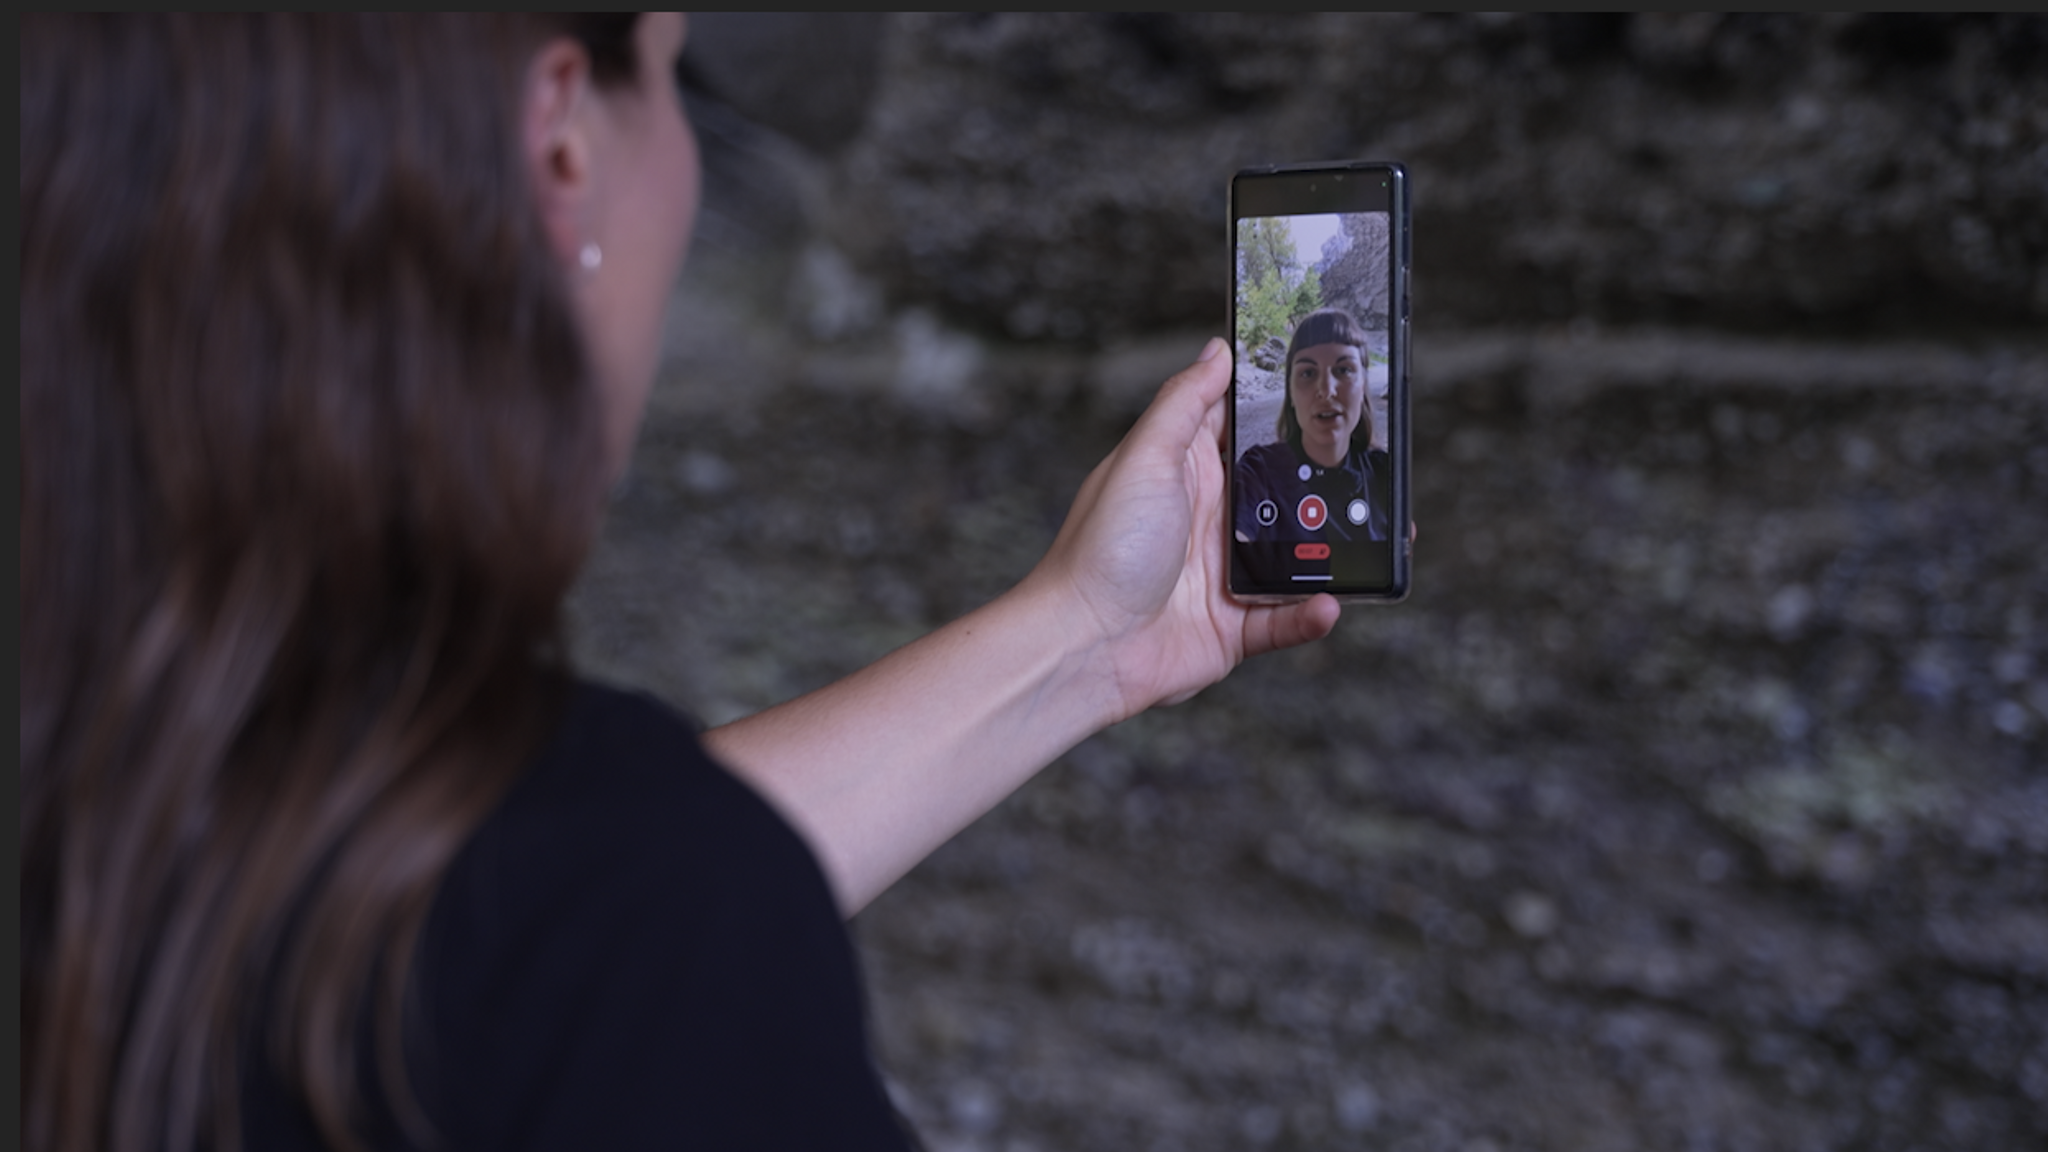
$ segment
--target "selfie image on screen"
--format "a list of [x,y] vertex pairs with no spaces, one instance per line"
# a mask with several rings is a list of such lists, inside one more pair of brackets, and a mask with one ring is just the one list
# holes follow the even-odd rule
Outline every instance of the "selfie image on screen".
[[1390,220],[1385,211],[1336,214],[1244,217],[1238,220],[1235,316],[1237,346],[1233,530],[1239,564],[1259,584],[1289,586],[1302,592],[1385,583],[1391,571],[1392,467],[1389,451]]

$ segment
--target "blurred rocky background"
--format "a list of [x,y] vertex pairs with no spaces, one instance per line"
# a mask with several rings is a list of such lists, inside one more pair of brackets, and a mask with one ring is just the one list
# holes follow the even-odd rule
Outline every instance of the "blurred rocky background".
[[1082,744],[857,918],[882,1066],[933,1149],[2033,1149],[2048,1143],[2048,395],[2048,19],[2038,15],[696,16],[683,72],[708,171],[699,237],[671,314],[669,359],[632,468],[572,609],[579,656],[594,673],[651,687],[713,724],[814,688],[1000,592],[1037,559],[1081,479],[1168,375],[1226,326],[1225,180],[1238,166],[1326,158],[1401,158],[1415,182],[1416,593],[1400,607],[1352,609],[1328,642],[1253,662],[1191,703],[1141,717]]

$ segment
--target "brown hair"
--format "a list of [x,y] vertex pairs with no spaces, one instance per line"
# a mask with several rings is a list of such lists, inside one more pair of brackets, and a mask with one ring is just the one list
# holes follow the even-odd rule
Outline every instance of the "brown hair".
[[171,1149],[238,1144],[239,1074],[257,1043],[305,1096],[326,1141],[345,1146],[364,1117],[357,1025],[374,1002],[377,1078],[403,1121],[411,1122],[398,1058],[398,1016],[414,942],[445,867],[542,739],[566,678],[558,605],[589,547],[602,501],[601,421],[579,334],[527,180],[515,119],[527,63],[549,34],[583,38],[599,80],[635,75],[630,18],[572,24],[540,17],[332,16],[29,17],[21,20],[22,816],[24,1139],[30,1149]]
[[[1290,339],[1282,369],[1285,391],[1276,422],[1276,430],[1281,441],[1299,447],[1301,429],[1292,404],[1292,375],[1294,358],[1300,350],[1323,344],[1349,345],[1359,349],[1363,360],[1368,344],[1365,330],[1349,313],[1335,308],[1311,313],[1302,319]],[[1368,401],[1351,436],[1351,447],[1361,450],[1370,448],[1374,433],[1374,418]]]

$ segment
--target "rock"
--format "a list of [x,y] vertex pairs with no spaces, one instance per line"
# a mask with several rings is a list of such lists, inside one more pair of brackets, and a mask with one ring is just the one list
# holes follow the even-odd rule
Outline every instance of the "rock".
[[[1250,660],[1221,685],[1092,737],[904,878],[856,921],[879,1058],[934,1146],[1095,1149],[1288,1147],[1823,1148],[2042,1147],[2048,1140],[2048,585],[2048,354],[2030,298],[1974,295],[1992,280],[1929,254],[1984,234],[2040,265],[2040,211],[2009,215],[2013,187],[2038,198],[2040,17],[1508,16],[907,17],[887,24],[890,72],[858,139],[836,158],[725,110],[699,126],[715,176],[641,443],[569,613],[579,668],[650,688],[714,723],[799,695],[994,597],[1043,554],[1082,479],[1221,320],[1222,287],[1187,270],[1222,255],[1219,137],[1297,157],[1383,144],[1415,158],[1424,195],[1415,402],[1417,593],[1397,609],[1351,612],[1322,643]],[[1238,351],[1267,430],[1284,393],[1273,346]],[[852,222],[858,178],[895,183],[905,217]],[[1861,155],[1893,150],[1887,181],[1859,188]],[[1970,310],[1982,324],[1962,338],[1942,326]]]
[[834,235],[901,299],[937,303],[962,321],[1016,337],[1076,340],[1218,322],[1228,282],[1222,222],[1226,177],[1241,166],[1334,157],[1395,158],[1409,163],[1415,187],[1418,324],[1527,322],[1580,317],[1776,329],[1813,321],[1894,331],[1951,322],[2026,326],[2048,314],[2048,16],[1735,15],[1043,14],[902,15],[889,28],[882,76],[864,129],[840,162]]
[[683,64],[689,76],[710,94],[746,117],[820,153],[828,154],[847,144],[860,130],[876,86],[886,25],[882,14],[857,12],[764,13],[708,12],[690,14]]

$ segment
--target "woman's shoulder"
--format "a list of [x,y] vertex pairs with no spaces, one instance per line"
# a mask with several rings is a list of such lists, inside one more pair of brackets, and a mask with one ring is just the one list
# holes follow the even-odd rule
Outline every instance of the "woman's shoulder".
[[1239,458],[1237,468],[1241,475],[1264,478],[1271,477],[1277,478],[1291,476],[1299,466],[1299,462],[1291,446],[1283,442],[1275,441],[1252,446],[1244,451]]
[[573,872],[595,870],[617,883],[623,873],[646,870],[658,878],[701,874],[703,866],[715,866],[714,875],[726,874],[736,861],[754,870],[779,860],[779,873],[816,874],[818,869],[803,841],[759,795],[703,751],[694,722],[649,695],[590,682],[578,682],[555,730],[514,787],[472,838],[457,866],[533,870],[535,860],[547,859],[549,876],[573,880]]
[[[753,1146],[768,1132],[789,1136],[767,1146],[816,1144],[806,1125],[835,1125],[887,1147],[901,1144],[868,1059],[852,950],[825,878],[801,838],[761,797],[704,753],[688,720],[647,695],[580,683],[553,737],[449,869],[416,962],[423,1032],[432,1046],[413,1067],[415,1079],[455,1146],[652,1146],[680,1131],[703,1133],[714,1146]],[[778,1068],[815,1087],[817,1117],[779,1114],[788,1086]]]
[[1240,461],[1256,461],[1261,463],[1278,462],[1292,463],[1295,456],[1293,449],[1287,443],[1280,441],[1270,441],[1249,447],[1241,454]]

